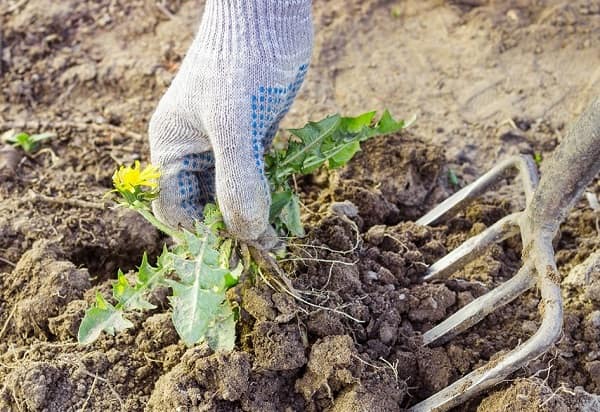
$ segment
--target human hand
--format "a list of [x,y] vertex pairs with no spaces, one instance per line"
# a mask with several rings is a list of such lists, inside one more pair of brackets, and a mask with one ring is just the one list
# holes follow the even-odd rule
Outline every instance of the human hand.
[[161,168],[160,194],[153,204],[154,213],[163,222],[174,227],[193,228],[193,221],[201,219],[204,205],[215,200],[215,194],[229,232],[243,240],[260,239],[269,228],[270,190],[264,174],[264,152],[270,145],[280,121],[290,108],[307,71],[312,47],[312,28],[310,0],[207,0],[203,17],[198,33],[171,85],[161,100],[150,122],[149,133],[152,162]]

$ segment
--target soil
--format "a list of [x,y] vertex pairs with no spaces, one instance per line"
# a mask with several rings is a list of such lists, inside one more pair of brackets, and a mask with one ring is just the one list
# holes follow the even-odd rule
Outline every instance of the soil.
[[[317,308],[302,303],[258,280],[247,279],[237,287],[241,310],[236,350],[230,354],[213,353],[204,345],[186,349],[171,326],[166,289],[151,296],[158,309],[132,315],[134,328],[115,336],[103,335],[94,345],[78,346],[75,335],[84,312],[98,290],[108,295],[118,267],[127,271],[138,265],[144,250],[153,258],[167,240],[135,213],[112,207],[104,197],[115,165],[149,158],[145,132],[150,115],[177,70],[199,19],[203,1],[100,0],[96,2],[35,0],[0,3],[0,132],[14,127],[31,132],[52,132],[57,135],[32,156],[5,146],[0,149],[0,411],[400,411],[527,340],[539,327],[539,292],[532,290],[444,345],[430,348],[420,345],[420,335],[458,309],[514,275],[521,263],[521,241],[512,238],[493,246],[447,280],[433,284],[419,281],[429,264],[523,204],[519,191],[501,186],[440,226],[424,227],[413,223],[419,216],[500,160],[517,153],[548,155],[560,141],[566,126],[600,88],[600,5],[595,0],[440,1],[314,0],[316,41],[311,70],[296,103],[281,127],[295,127],[333,112],[355,114],[377,107],[407,118],[417,112],[417,125],[400,134],[368,142],[348,167],[299,180],[308,237],[289,241],[290,259],[282,264],[295,286]],[[600,251],[599,215],[582,199],[570,213],[555,242],[565,304],[564,332],[558,344],[489,392],[456,409],[472,411],[600,411]],[[588,190],[600,194],[597,179]]]

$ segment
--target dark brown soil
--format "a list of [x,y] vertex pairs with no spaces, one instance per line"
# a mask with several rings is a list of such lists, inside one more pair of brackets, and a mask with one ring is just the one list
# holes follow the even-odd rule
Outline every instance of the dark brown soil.
[[[170,322],[166,289],[157,291],[152,298],[158,309],[133,315],[134,328],[114,336],[103,335],[94,345],[78,346],[75,336],[84,311],[98,290],[108,295],[118,267],[126,271],[138,265],[144,250],[153,258],[167,240],[135,213],[110,206],[104,198],[115,164],[149,159],[144,132],[150,114],[172,78],[193,33],[202,1],[69,1],[31,0],[0,3],[0,133],[11,127],[58,134],[33,155],[0,147],[0,411],[400,411],[530,338],[539,325],[539,292],[532,290],[445,345],[429,348],[421,346],[419,334],[513,275],[520,265],[521,242],[514,238],[495,245],[446,281],[424,285],[420,280],[428,265],[523,204],[518,191],[500,188],[439,227],[421,227],[412,222],[457,189],[448,177],[451,169],[460,187],[500,159],[512,153],[549,153],[560,140],[566,122],[573,118],[599,84],[600,8],[595,1],[337,1],[315,1],[316,45],[314,63],[305,87],[285,124],[296,126],[336,110],[352,113],[386,106],[405,116],[420,111],[419,122],[408,132],[368,142],[348,168],[301,179],[307,238],[289,241],[289,258],[281,264],[311,307],[258,280],[247,279],[237,287],[241,313],[236,350],[230,354],[212,353],[205,345],[186,349]],[[483,411],[600,411],[600,383],[600,278],[598,216],[583,199],[569,216],[555,242],[566,308],[564,335],[551,351],[524,367],[495,389],[456,410]],[[598,181],[588,190],[600,194]]]

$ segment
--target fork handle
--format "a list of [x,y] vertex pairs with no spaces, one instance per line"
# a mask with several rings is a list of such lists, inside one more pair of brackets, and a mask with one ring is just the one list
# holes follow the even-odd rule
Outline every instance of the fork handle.
[[526,213],[526,222],[531,230],[530,233],[540,235],[551,239],[556,233],[560,225],[583,191],[600,171],[600,97],[595,97],[579,118],[569,129],[564,139],[544,166],[541,179]]

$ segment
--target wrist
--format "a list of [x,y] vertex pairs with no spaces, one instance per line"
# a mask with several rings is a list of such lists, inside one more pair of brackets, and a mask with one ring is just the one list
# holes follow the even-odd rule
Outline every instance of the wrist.
[[292,59],[309,60],[312,47],[312,25],[311,0],[207,0],[203,17],[196,40],[205,52],[217,54],[223,56],[253,56],[269,59],[287,57]]

